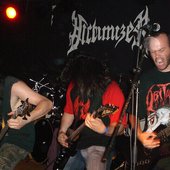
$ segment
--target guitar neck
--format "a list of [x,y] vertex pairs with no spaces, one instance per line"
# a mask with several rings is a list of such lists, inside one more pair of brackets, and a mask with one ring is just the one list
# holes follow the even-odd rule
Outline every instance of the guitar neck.
[[[117,112],[118,107],[114,106],[115,107],[111,106],[101,106],[100,108],[93,112],[93,117],[95,118],[100,117],[98,118],[102,117],[106,117],[105,116],[115,112],[116,110]],[[76,137],[78,136],[85,126],[85,122],[83,122],[72,134],[68,137],[67,142],[70,143],[73,141],[75,141]]]
[[85,125],[84,121],[72,134],[68,137],[67,142],[70,143],[73,141],[74,141],[74,139],[78,136],[85,126]]
[[8,124],[6,124],[4,128],[1,130],[0,135],[0,141],[1,141],[7,132],[9,128]]
[[[7,123],[3,129],[1,129],[0,136],[0,141],[1,141],[7,132],[9,128],[8,124]],[[14,119],[16,119],[17,116],[15,115],[17,115],[19,111],[17,109],[11,117]]]

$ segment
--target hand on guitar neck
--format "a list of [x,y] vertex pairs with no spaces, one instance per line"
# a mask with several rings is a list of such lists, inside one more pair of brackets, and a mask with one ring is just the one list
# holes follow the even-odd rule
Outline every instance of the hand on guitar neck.
[[101,134],[104,133],[105,129],[106,128],[101,119],[99,119],[99,118],[107,116],[111,114],[114,114],[118,109],[119,108],[115,106],[105,105],[107,106],[102,106],[95,111],[91,114],[87,114],[87,116],[85,120],[76,130],[71,133],[69,133],[70,131],[67,132],[67,134],[61,130],[58,135],[58,140],[61,145],[65,147],[69,147],[69,145],[73,142],[77,140],[79,135],[84,128],[86,126],[87,126],[92,129],[92,130]]

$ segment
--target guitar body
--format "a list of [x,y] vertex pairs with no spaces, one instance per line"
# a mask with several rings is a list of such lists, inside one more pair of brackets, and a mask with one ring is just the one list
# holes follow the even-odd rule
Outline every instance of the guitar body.
[[[161,141],[161,143],[160,147],[152,149],[148,149],[143,146],[140,141],[137,140],[136,155],[136,160],[135,169],[138,170],[152,170],[156,164],[159,160],[168,156],[170,156],[170,147],[169,136],[166,132],[168,131],[169,132],[170,127],[160,126],[156,130],[157,134]],[[126,169],[131,169],[131,166],[129,165],[135,166],[131,164],[130,154],[132,152],[132,148],[130,153],[130,149],[130,137],[126,137],[123,135],[117,137],[116,147],[118,151],[122,155],[123,155],[124,160],[127,162]],[[133,139],[132,140],[133,142]]]
[[[69,147],[67,148],[60,145],[59,147],[59,151],[55,161],[54,163],[53,170],[63,170],[67,162],[70,157],[70,156],[74,156],[76,153],[76,149],[79,136],[79,135],[75,137],[74,141],[70,141],[69,139]],[[70,128],[69,130],[68,128],[67,134],[68,136],[72,136],[72,133],[74,136],[74,130]],[[84,125],[80,125],[81,128]]]
[[70,157],[75,155],[76,154],[76,150],[77,142],[73,143],[69,148],[62,147],[62,145],[59,153],[59,154],[56,159],[53,167],[53,170],[63,170],[67,162]]

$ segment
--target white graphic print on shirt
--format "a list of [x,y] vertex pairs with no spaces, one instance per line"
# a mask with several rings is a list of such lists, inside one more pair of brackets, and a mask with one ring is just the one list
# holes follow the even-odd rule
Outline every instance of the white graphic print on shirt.
[[166,126],[170,125],[170,108],[166,107],[163,107],[159,109],[155,112],[150,114],[147,119],[148,123],[148,127],[147,132],[152,132],[160,125],[166,125]]

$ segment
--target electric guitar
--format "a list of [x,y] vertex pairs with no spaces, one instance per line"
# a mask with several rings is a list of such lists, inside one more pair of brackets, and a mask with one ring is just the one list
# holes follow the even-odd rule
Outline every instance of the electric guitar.
[[[25,101],[21,101],[21,105],[20,106],[19,105],[17,109],[12,116],[13,119],[15,119],[19,116],[23,117],[24,120],[28,119],[26,117],[26,115],[29,116],[31,115],[29,113],[32,108],[32,107],[28,102],[28,97]],[[4,128],[1,129],[0,136],[0,141],[1,141],[7,132],[9,128],[8,124],[6,124]]]
[[[85,123],[83,122],[76,130],[71,133],[67,139],[68,145],[69,143],[69,148],[61,148],[61,151],[59,155],[56,159],[53,168],[53,170],[63,170],[64,167],[68,160],[70,156],[73,156],[76,152],[76,143],[78,139],[79,135],[84,128],[85,127]],[[94,118],[99,118],[107,116],[114,113],[118,110],[118,107],[116,106],[104,105],[106,106],[102,106],[95,111],[93,112],[94,116]]]
[[[164,125],[160,125],[155,131],[157,134],[157,138],[160,139],[161,144],[160,147],[159,147],[152,149],[148,149],[143,146],[140,141],[137,140],[137,145],[136,162],[135,164],[136,170],[152,170],[152,169],[160,159],[165,157],[170,156],[170,143],[169,139],[170,135],[170,127],[165,127]],[[127,163],[126,168],[128,170],[130,170],[130,153],[129,144],[130,140],[129,137],[122,136],[118,136],[117,140],[119,140],[115,143],[117,143],[116,148],[117,146],[118,152],[119,150],[124,157]],[[126,149],[126,153],[125,151]]]

